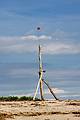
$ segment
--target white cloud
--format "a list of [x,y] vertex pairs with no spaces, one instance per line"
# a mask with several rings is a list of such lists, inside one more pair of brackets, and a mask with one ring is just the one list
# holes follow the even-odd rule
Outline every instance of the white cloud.
[[[54,93],[59,94],[61,93],[65,93],[65,91],[61,89],[57,88],[51,88]],[[48,89],[44,89],[44,93],[46,94],[50,94],[50,91]]]
[[[53,42],[55,43],[47,43],[47,44],[42,46],[42,50],[44,54],[79,54],[80,52],[80,44],[71,44],[61,43],[57,43]],[[3,44],[5,45],[0,46],[0,52],[3,53],[24,53],[37,51],[37,43],[28,43],[30,42],[26,43],[14,43],[16,42],[12,43],[14,42],[10,43],[6,42],[8,43]]]
[[49,44],[44,46],[43,49],[44,53],[49,54],[75,54],[80,53],[80,44],[73,44],[61,43],[53,42],[55,43],[51,43]]
[[[69,41],[69,38],[66,43],[65,38],[65,36],[69,36],[66,34],[69,34],[62,31],[58,31],[53,33],[55,34],[51,36],[53,37],[45,35],[38,36],[34,35],[19,36],[16,36],[0,37],[0,53],[24,53],[37,51],[38,42],[37,41],[39,40],[41,42],[44,55],[45,54],[79,54],[80,52],[80,45],[79,41],[78,43],[73,42],[75,43]],[[58,39],[57,41],[53,39],[56,38],[55,35],[57,36],[58,33]],[[60,38],[63,36],[63,39]]]
[[[57,88],[52,88],[53,92],[56,94],[66,93],[65,92],[65,91],[61,89]],[[21,92],[19,96],[19,94],[13,95],[16,96],[16,95],[20,97],[23,96],[33,96],[35,91],[34,92],[25,94],[21,94]],[[44,95],[47,95],[45,94],[49,95],[50,93],[51,92],[47,89],[44,89]],[[40,95],[40,92],[38,91],[37,95]]]
[[0,37],[0,47],[4,47],[14,45],[18,44],[17,43],[20,39],[20,37],[14,36],[9,36],[5,37]]
[[42,36],[30,35],[25,35],[27,36],[23,36],[22,39],[25,40],[50,40],[51,38],[51,36],[41,35]]

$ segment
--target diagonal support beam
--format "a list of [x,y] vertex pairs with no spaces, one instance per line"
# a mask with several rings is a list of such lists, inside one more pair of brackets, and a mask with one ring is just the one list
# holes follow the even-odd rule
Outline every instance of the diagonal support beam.
[[46,84],[49,89],[51,93],[57,101],[58,100],[59,100],[54,93],[47,82],[42,79],[42,81]]

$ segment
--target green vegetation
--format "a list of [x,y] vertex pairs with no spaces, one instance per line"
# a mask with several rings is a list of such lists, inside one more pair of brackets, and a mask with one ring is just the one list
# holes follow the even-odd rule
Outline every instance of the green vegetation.
[[[1,96],[0,99],[0,101],[29,101],[33,100],[33,97],[29,96],[31,97],[22,96],[22,97],[15,96],[11,96],[5,97]],[[37,98],[36,97],[35,101],[41,100]]]

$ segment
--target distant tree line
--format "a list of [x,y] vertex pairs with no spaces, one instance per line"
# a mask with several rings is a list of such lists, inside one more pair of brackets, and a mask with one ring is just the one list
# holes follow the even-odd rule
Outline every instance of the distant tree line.
[[[31,97],[24,96],[20,97],[16,96],[6,96],[8,97],[1,96],[0,99],[0,101],[29,101],[33,100],[33,97],[29,96]],[[35,101],[41,100],[37,98],[36,97]]]

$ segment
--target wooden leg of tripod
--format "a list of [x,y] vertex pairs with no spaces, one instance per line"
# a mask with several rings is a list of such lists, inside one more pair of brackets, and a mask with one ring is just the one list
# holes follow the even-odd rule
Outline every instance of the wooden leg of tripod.
[[44,100],[43,95],[43,81],[41,79],[40,84],[40,90],[41,100]]
[[48,83],[43,80],[42,80],[47,86],[49,89],[51,93],[57,101],[58,100],[59,100],[54,93],[50,87]]

